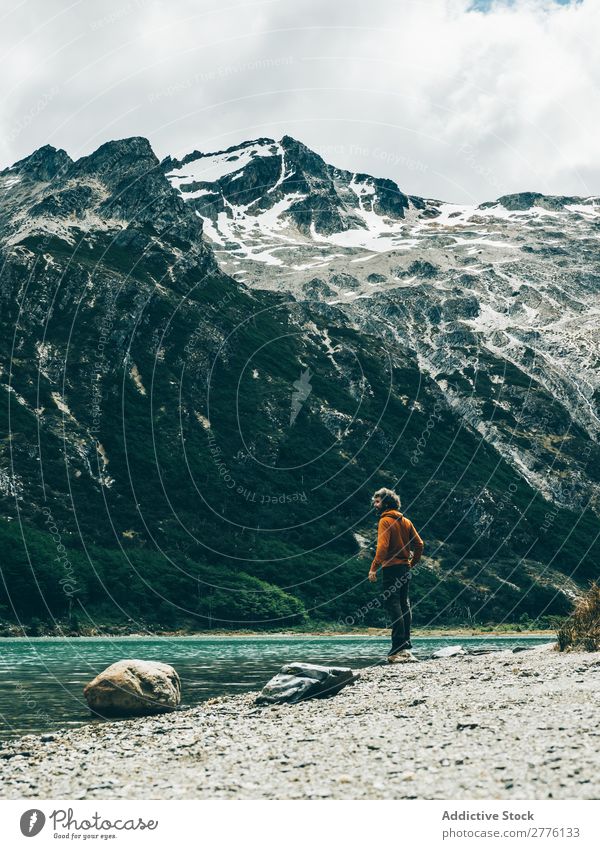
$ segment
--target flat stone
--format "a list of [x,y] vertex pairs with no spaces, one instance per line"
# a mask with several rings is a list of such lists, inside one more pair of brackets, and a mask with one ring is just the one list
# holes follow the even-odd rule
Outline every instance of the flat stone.
[[431,657],[436,659],[440,659],[463,655],[466,655],[466,653],[462,646],[458,645],[456,646],[450,646],[444,647],[432,653]]
[[303,663],[292,663],[283,666],[280,673],[274,676],[265,686],[256,699],[256,704],[270,704],[286,702],[293,703],[306,699],[318,697],[332,696],[339,692],[342,688],[356,680],[358,676],[350,668],[328,667]]

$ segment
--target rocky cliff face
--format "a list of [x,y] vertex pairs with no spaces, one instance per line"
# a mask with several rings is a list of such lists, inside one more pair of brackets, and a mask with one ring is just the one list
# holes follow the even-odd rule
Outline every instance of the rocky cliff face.
[[595,573],[597,532],[596,364],[585,340],[593,335],[595,201],[564,198],[501,199],[488,209],[471,210],[405,195],[390,181],[338,170],[287,136],[279,142],[261,139],[224,152],[159,163],[145,138],[109,142],[78,162],[47,146],[0,174],[2,357],[5,436],[0,447],[6,582],[0,618],[52,618],[77,609],[79,617],[140,618],[155,626],[188,619],[202,626],[237,622],[280,625],[303,617],[379,622],[376,606],[364,613],[366,560],[359,556],[376,532],[368,497],[375,487],[397,482],[406,508],[428,542],[415,608],[420,621],[533,615],[564,610],[578,583]]

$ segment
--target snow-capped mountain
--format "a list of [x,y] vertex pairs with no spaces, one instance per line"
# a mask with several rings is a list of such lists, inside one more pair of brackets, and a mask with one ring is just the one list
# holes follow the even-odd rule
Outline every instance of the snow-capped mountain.
[[262,138],[215,154],[192,153],[181,160],[167,160],[163,165],[171,183],[193,207],[204,221],[205,231],[217,249],[226,249],[254,262],[279,268],[303,271],[321,266],[336,258],[335,249],[351,250],[355,248],[382,251],[402,247],[404,236],[400,225],[439,214],[433,203],[403,194],[393,181],[340,170],[326,164],[320,156],[289,136],[278,142]]
[[[548,417],[541,409],[517,411],[501,373],[496,377],[491,398],[483,403],[476,383],[489,355],[522,372],[522,379],[543,387],[563,407],[572,422],[596,442],[600,431],[598,345],[600,338],[600,197],[559,197],[530,192],[506,196],[478,205],[464,205],[406,195],[392,180],[336,169],[299,142],[286,136],[280,141],[259,139],[215,153],[192,153],[179,160],[167,159],[163,164],[168,180],[200,218],[221,268],[252,287],[290,292],[300,300],[316,300],[344,311],[361,329],[395,340],[417,354],[422,368],[437,381],[449,403],[550,499],[583,505],[591,498],[598,505],[597,474],[587,465],[566,473],[561,461],[569,450],[570,431],[555,437],[553,462],[540,464],[540,448],[515,439],[515,432],[534,444]],[[506,418],[515,417],[508,429]]]

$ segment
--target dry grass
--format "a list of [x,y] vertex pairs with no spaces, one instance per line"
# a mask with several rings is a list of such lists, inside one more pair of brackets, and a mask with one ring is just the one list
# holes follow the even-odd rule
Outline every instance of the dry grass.
[[560,651],[600,651],[600,586],[597,582],[593,582],[588,592],[576,602],[573,612],[557,633],[558,647]]

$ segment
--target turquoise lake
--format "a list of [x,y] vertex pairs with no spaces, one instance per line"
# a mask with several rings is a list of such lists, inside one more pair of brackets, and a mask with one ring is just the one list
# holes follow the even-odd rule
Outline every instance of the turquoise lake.
[[[109,637],[62,639],[54,638],[0,638],[0,740],[28,733],[43,733],[103,720],[91,718],[82,694],[83,686],[111,663],[126,658],[163,661],[174,666],[182,679],[182,705],[193,706],[210,697],[258,689],[287,662],[297,661],[349,666],[356,669],[384,662],[389,639],[378,637],[352,637],[240,636],[236,637]],[[541,644],[550,640],[548,636],[520,637],[433,637],[413,638],[414,654],[423,658],[441,646],[458,645],[473,648],[512,648],[516,646]]]

